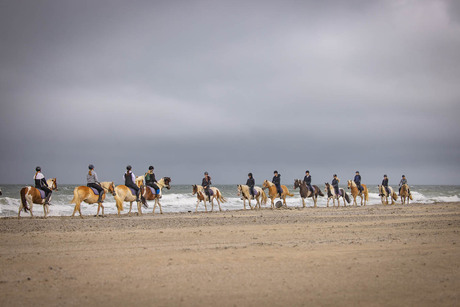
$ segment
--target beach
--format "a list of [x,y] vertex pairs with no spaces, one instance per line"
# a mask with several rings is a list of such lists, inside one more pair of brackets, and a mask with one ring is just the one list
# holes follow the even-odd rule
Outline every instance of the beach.
[[249,210],[238,210],[207,213],[181,212],[127,217],[126,210],[121,218],[111,214],[104,218],[87,216],[83,219],[57,216],[46,218],[0,218],[0,306],[76,306],[124,306],[133,304],[163,306],[293,306],[310,305],[333,306],[434,306],[460,306],[460,202],[443,203],[331,208],[301,208]]

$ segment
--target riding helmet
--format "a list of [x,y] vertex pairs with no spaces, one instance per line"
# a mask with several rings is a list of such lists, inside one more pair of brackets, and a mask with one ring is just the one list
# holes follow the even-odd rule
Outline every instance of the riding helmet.
[[275,169],[274,174],[277,174],[279,172],[276,170]]
[[208,172],[206,171],[205,170],[204,175],[208,175]]
[[402,175],[402,177],[405,177],[405,175]]
[[128,170],[131,170],[132,169],[131,165],[129,165],[125,168]]
[[309,170],[306,170],[306,173],[310,173]]
[[385,175],[384,173],[384,177],[387,177],[386,173]]
[[333,177],[336,177],[337,175],[338,174],[334,174]]
[[39,171],[41,171],[41,167],[39,166],[37,166],[35,170],[38,172]]
[[357,171],[355,172],[359,174],[359,171]]
[[88,168],[91,170],[92,169],[94,169],[94,165],[93,164],[89,164]]
[[149,166],[149,170],[153,170],[155,168],[153,166]]
[[253,174],[252,173],[248,173],[248,176],[253,177]]

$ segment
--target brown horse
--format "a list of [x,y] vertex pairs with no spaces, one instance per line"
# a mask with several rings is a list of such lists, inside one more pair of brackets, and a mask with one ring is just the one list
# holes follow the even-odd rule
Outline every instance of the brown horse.
[[351,201],[348,194],[347,194],[343,188],[339,188],[339,191],[341,195],[336,195],[334,187],[328,183],[325,183],[327,197],[327,207],[329,207],[329,201],[332,197],[333,203],[333,207],[335,207],[335,199],[337,199],[338,207],[340,206],[340,197],[342,197],[344,204],[345,208],[347,202],[350,203]]
[[[207,213],[207,209],[206,202],[208,198],[208,197],[205,193],[204,188],[200,185],[193,185],[192,188],[192,195],[197,195],[197,199],[196,212],[199,204],[202,200],[204,202],[205,210]],[[211,189],[213,193],[213,195],[211,195],[211,203],[212,207],[211,212],[213,211],[213,203],[214,199],[216,199],[219,206],[219,210],[222,211],[220,204],[221,201],[223,203],[227,201],[222,195],[219,189],[212,187],[208,188]]]
[[361,199],[361,206],[363,206],[363,199],[364,201],[364,207],[369,199],[369,196],[367,187],[365,184],[361,184],[362,188],[363,186],[363,191],[361,192],[358,188],[355,182],[351,180],[349,180],[347,181],[348,185],[348,189],[351,189],[351,194],[353,197],[353,205],[357,206],[357,203],[356,198],[359,196]]
[[275,209],[274,201],[276,197],[281,197],[279,198],[283,200],[283,203],[284,207],[287,207],[286,200],[286,196],[294,196],[294,194],[291,194],[288,189],[285,185],[281,185],[282,193],[280,196],[275,185],[267,180],[264,180],[262,188],[264,189],[268,188],[269,192],[269,197],[271,200],[271,209]]
[[[89,204],[98,203],[97,216],[99,216],[99,212],[102,207],[102,216],[104,216],[104,207],[101,201],[99,204],[98,202],[99,196],[95,194],[91,188],[86,186],[79,186],[74,189],[74,196],[70,204],[75,203],[75,207],[72,216],[73,217],[78,210],[81,218],[83,218],[81,211],[81,202],[85,202]],[[101,186],[105,192],[102,197],[102,202],[106,198],[107,193],[111,193],[114,197],[115,195],[114,186],[114,182],[101,182]]]
[[[18,215],[18,219],[20,218],[20,214],[23,208],[25,212],[29,211],[31,216],[33,217],[32,208],[33,210],[33,204],[39,204],[43,205],[44,213],[44,218],[46,218],[49,211],[49,206],[45,203],[45,199],[42,199],[40,192],[37,188],[31,186],[27,186],[20,190],[20,196],[21,200]],[[48,187],[52,190],[58,190],[56,178],[52,178],[47,180]],[[28,203],[31,207],[29,209]],[[51,200],[51,196],[49,200]]]
[[390,192],[391,193],[388,193],[383,185],[378,185],[379,193],[379,194],[381,197],[381,201],[383,205],[388,205],[388,197],[390,197],[391,201],[391,205],[393,205],[395,200],[397,200],[397,196],[396,192],[394,192],[393,188],[389,186],[388,188]]
[[407,198],[407,203],[408,205],[411,198],[411,195],[409,193],[409,186],[407,184],[403,184],[401,187],[400,193],[401,201],[402,205],[404,205]]
[[305,182],[299,179],[295,179],[294,184],[294,189],[298,188],[299,186],[300,190],[300,195],[302,199],[303,207],[304,209],[306,206],[305,199],[309,197],[313,199],[315,209],[317,206],[317,199],[318,195],[320,196],[324,196],[319,187],[315,185],[312,186],[315,192],[311,192],[308,188]]
[[248,200],[249,204],[249,206],[252,211],[253,207],[251,205],[251,199],[256,199],[257,203],[255,206],[256,210],[258,206],[259,210],[261,207],[261,202],[266,205],[268,199],[264,190],[259,187],[254,187],[254,189],[256,193],[256,195],[252,196],[249,190],[249,186],[245,185],[237,185],[238,192],[238,196],[242,196],[244,206],[244,210],[246,210],[246,208],[245,201]]
[[[140,190],[140,194],[143,198],[142,200],[143,202],[149,200],[154,200],[154,203],[153,214],[154,216],[156,206],[158,205],[160,210],[160,214],[163,214],[161,205],[159,200],[162,196],[161,191],[165,186],[168,190],[172,187],[170,187],[171,178],[169,177],[165,177],[160,179],[157,183],[157,184],[160,189],[160,193],[156,194],[152,193],[152,188],[141,185]],[[138,207],[138,211],[141,216],[142,214],[141,210],[139,205]],[[132,203],[131,202],[130,206],[129,214],[130,216]]]

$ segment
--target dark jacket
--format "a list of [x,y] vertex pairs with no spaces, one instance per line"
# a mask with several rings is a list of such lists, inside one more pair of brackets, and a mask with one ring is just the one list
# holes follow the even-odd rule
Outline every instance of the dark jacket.
[[255,182],[254,178],[248,178],[247,183],[246,181],[246,186],[247,184],[249,188],[253,188],[255,186]]
[[41,189],[43,187],[48,187],[48,185],[45,178],[44,177],[41,179],[35,179],[35,187]]
[[383,179],[382,181],[382,185],[385,187],[388,187],[388,177],[387,179]]
[[361,176],[359,175],[355,175],[354,180],[355,183],[359,186],[361,182]]
[[282,175],[278,174],[278,176],[274,176],[272,180],[272,184],[273,182],[276,186],[280,186],[280,176]]
[[151,173],[147,172],[144,177],[145,179],[146,185],[150,185],[150,186],[157,182],[156,177],[155,179],[155,175],[154,173],[150,174]]
[[308,187],[309,186],[311,185],[311,175],[306,176],[304,177],[304,181]]
[[338,183],[339,185],[338,179],[335,179],[335,177],[332,181],[332,185],[334,188],[338,188]]
[[202,184],[203,188],[207,190],[211,185],[212,183],[211,184],[211,179],[208,175],[209,180],[208,181],[207,177],[204,177],[202,181]]

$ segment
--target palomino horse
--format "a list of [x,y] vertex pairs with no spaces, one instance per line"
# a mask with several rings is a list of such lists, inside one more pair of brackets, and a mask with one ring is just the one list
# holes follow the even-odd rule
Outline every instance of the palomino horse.
[[257,203],[255,206],[256,210],[258,206],[259,210],[261,207],[261,202],[266,205],[268,199],[266,194],[262,188],[255,186],[254,189],[256,193],[256,195],[252,196],[249,190],[249,186],[245,185],[239,185],[237,186],[238,190],[238,196],[242,195],[243,199],[244,209],[245,211],[246,209],[245,201],[248,200],[249,204],[249,206],[252,211],[253,207],[251,205],[251,199],[256,199]]
[[[32,209],[34,204],[39,204],[43,205],[44,213],[44,218],[46,218],[49,211],[49,206],[45,204],[45,198],[42,198],[40,192],[37,188],[31,186],[27,186],[20,190],[20,194],[21,200],[18,215],[18,219],[20,218],[20,214],[23,208],[25,212],[30,211],[30,215],[33,217]],[[52,190],[58,190],[57,185],[56,178],[52,178],[47,180],[48,187]],[[28,203],[31,207],[29,209]],[[51,196],[50,198],[49,200],[51,200]]]
[[288,189],[285,185],[281,185],[282,193],[280,196],[275,185],[267,180],[264,180],[262,189],[268,188],[269,192],[269,197],[271,200],[271,208],[273,209],[275,208],[274,201],[277,196],[278,196],[283,200],[283,204],[286,208],[287,207],[286,202],[286,196],[294,196],[294,194],[291,194]]
[[305,199],[309,197],[313,198],[315,209],[317,206],[317,199],[318,195],[320,196],[324,196],[319,187],[315,185],[312,186],[315,192],[311,192],[308,188],[305,182],[299,179],[295,179],[294,184],[294,189],[298,188],[299,186],[300,190],[300,195],[302,199],[303,207],[304,209],[306,206]]
[[[102,216],[104,216],[104,208],[103,204],[98,202],[99,196],[95,194],[93,190],[89,187],[85,186],[79,186],[74,189],[74,196],[70,204],[75,203],[75,207],[72,216],[73,217],[78,210],[81,218],[83,218],[81,211],[81,202],[85,202],[89,204],[98,203],[98,206],[97,212],[96,216],[99,216],[99,212],[102,207]],[[107,193],[111,193],[115,197],[114,186],[114,182],[101,182],[101,186],[104,190],[104,194],[102,197],[102,202],[106,197]]]
[[338,207],[340,206],[340,197],[344,198],[343,199],[344,205],[346,208],[346,202],[350,203],[351,200],[350,200],[349,196],[345,191],[343,188],[339,188],[339,191],[340,195],[336,195],[335,190],[332,185],[328,184],[330,183],[325,183],[327,196],[327,207],[329,207],[329,201],[332,197],[333,203],[333,207],[335,207],[335,199],[337,199]]
[[411,198],[411,195],[409,193],[409,186],[407,184],[403,184],[401,187],[400,194],[401,199],[401,203],[404,205],[407,198],[407,203],[408,205]]
[[395,200],[397,200],[397,196],[396,192],[394,192],[393,188],[389,186],[388,188],[390,192],[391,193],[388,193],[383,185],[378,185],[379,193],[379,194],[381,197],[381,201],[383,205],[388,205],[388,197],[390,196],[392,202],[391,205],[393,205]]
[[[160,190],[160,194],[156,194],[153,188],[147,186],[141,185],[140,194],[144,198],[143,201],[152,200],[154,200],[153,216],[154,215],[156,206],[158,205],[160,210],[160,214],[163,214],[161,205],[159,201],[162,195],[161,191],[165,186],[169,191],[170,187],[170,183],[171,181],[170,177],[166,177],[162,178],[156,183]],[[142,214],[141,209],[139,205],[138,207],[138,211],[141,216]],[[131,208],[132,202],[130,205],[129,216],[131,213]]]
[[362,188],[363,186],[363,191],[361,192],[358,188],[355,182],[351,180],[349,180],[347,181],[348,185],[348,189],[351,189],[351,194],[353,197],[353,205],[357,206],[357,203],[356,198],[359,196],[361,199],[361,206],[363,206],[363,199],[364,201],[364,207],[369,199],[369,196],[367,187],[365,184],[361,184]]
[[[120,212],[124,210],[123,207],[123,203],[125,202],[129,202],[130,204],[130,208],[129,215],[130,215],[133,201],[136,201],[136,196],[135,192],[125,185],[117,185],[115,188],[116,197],[115,195],[116,206],[118,211],[118,216],[120,216]],[[137,204],[138,210],[138,214],[142,216],[141,207],[141,202],[138,201]],[[142,203],[144,207],[144,208],[148,208],[145,199],[142,199]]]
[[[192,186],[193,188],[192,195],[197,195],[197,199],[196,212],[199,204],[202,200],[204,202],[205,210],[207,213],[207,209],[206,202],[208,197],[205,193],[204,188],[200,185],[194,185]],[[208,188],[213,191],[213,195],[211,195],[211,203],[212,207],[211,212],[213,211],[213,203],[214,199],[216,199],[219,206],[219,210],[222,211],[220,204],[221,201],[222,203],[226,202],[226,200],[222,195],[219,189],[213,187]]]
[[144,177],[143,175],[141,176],[136,177],[135,182],[135,183],[138,187],[142,187],[140,186],[144,185]]

